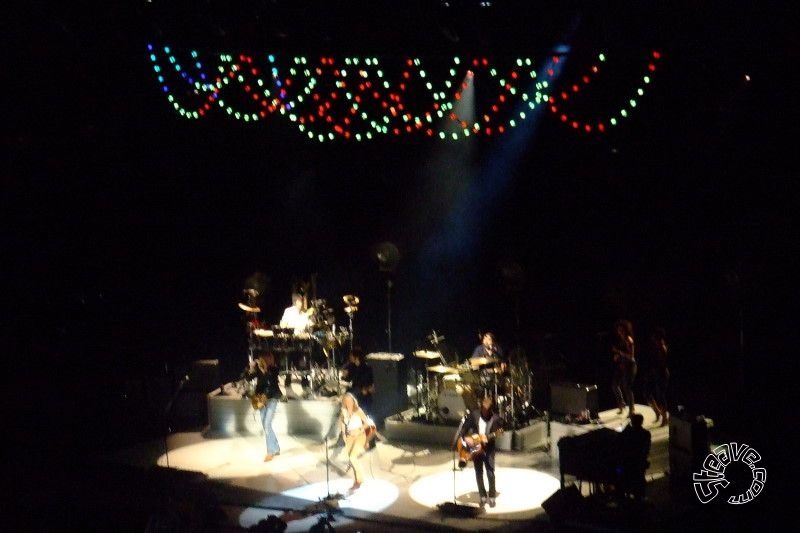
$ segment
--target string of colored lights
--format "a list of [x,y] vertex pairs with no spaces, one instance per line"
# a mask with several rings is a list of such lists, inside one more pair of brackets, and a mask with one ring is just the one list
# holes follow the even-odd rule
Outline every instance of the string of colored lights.
[[[637,98],[644,95],[644,86],[651,83],[651,74],[657,72],[656,63],[661,57],[660,52],[654,50],[651,54],[651,59],[646,68],[646,73],[641,78],[641,84],[635,88],[635,96],[631,96],[618,112],[603,120],[592,122],[569,115],[564,108],[568,107],[567,102],[575,99],[576,95],[581,92],[581,87],[589,84],[593,77],[597,75],[600,70],[596,63],[591,66],[588,73],[584,74],[580,77],[580,83],[574,82],[561,91],[558,96],[551,95],[548,100],[550,105],[550,111],[559,116],[560,122],[568,125],[575,130],[580,130],[590,133],[594,131],[602,133],[606,131],[607,125],[614,126],[618,125],[621,120],[627,118],[637,105]],[[601,53],[596,57],[601,64],[607,61],[605,55]]]
[[[649,84],[661,54],[654,52],[634,96],[617,112],[603,120],[593,121],[568,114],[569,105],[600,70],[595,64],[576,82],[566,84],[559,94],[547,94],[555,83],[553,68],[546,68],[540,75],[533,67],[533,59],[525,57],[504,60],[476,58],[467,61],[455,56],[443,79],[430,74],[420,58],[399,59],[370,57],[320,58],[316,63],[304,55],[281,60],[272,54],[267,55],[264,64],[270,75],[265,75],[253,56],[218,54],[213,67],[204,66],[214,61],[201,61],[197,50],[184,51],[182,63],[171,47],[148,44],[149,57],[162,91],[176,112],[186,119],[201,119],[216,108],[235,120],[254,123],[277,113],[289,120],[307,137],[322,142],[339,138],[360,141],[390,135],[422,134],[443,139],[457,140],[476,135],[502,134],[530,117],[529,111],[544,103],[564,123],[579,131],[602,133],[628,116],[637,105],[637,97],[644,95],[643,85]],[[470,122],[455,110],[467,86],[479,80],[490,91]],[[605,54],[598,54],[598,62],[606,63]],[[550,60],[557,64],[562,57],[555,55]],[[398,72],[394,79],[387,73]]]

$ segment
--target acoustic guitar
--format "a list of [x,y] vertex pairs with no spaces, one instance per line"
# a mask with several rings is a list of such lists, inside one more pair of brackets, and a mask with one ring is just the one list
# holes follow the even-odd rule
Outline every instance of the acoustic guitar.
[[260,394],[253,394],[249,396],[253,409],[258,410],[264,407],[268,400],[268,396],[262,393]]
[[[471,461],[485,453],[485,447],[480,438],[480,435],[476,433],[459,438],[457,442],[457,450],[460,460],[466,462]],[[504,431],[502,428],[486,435],[487,440],[494,438]]]

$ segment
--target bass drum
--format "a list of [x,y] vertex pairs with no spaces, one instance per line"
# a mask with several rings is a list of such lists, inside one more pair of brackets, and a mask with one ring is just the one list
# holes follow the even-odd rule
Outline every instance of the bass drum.
[[478,402],[474,393],[470,390],[464,390],[460,392],[448,389],[444,389],[438,394],[436,402],[438,414],[445,420],[457,421],[463,418],[467,410],[471,411],[478,409]]

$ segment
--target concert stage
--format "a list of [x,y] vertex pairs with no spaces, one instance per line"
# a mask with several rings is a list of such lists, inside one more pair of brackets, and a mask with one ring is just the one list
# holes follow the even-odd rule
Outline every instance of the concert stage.
[[[497,507],[480,510],[472,465],[459,470],[456,455],[450,447],[456,426],[425,424],[389,416],[376,447],[362,456],[367,478],[359,490],[349,492],[353,480],[339,442],[324,439],[325,425],[338,406],[333,399],[291,399],[280,404],[276,425],[282,453],[272,461],[264,464],[265,442],[249,401],[220,393],[209,395],[210,424],[198,431],[171,434],[162,442],[155,442],[110,454],[103,460],[120,468],[156,469],[164,476],[183,479],[192,474],[192,489],[179,488],[177,497],[202,491],[205,505],[212,501],[227,529],[248,529],[273,514],[287,524],[287,532],[307,532],[321,520],[328,520],[335,531],[553,531],[552,506],[561,487],[557,440],[564,436],[601,429],[621,431],[628,421],[614,410],[600,413],[598,424],[574,425],[542,420],[533,421],[530,426],[513,431],[497,453]],[[640,526],[670,528],[680,525],[680,516],[698,503],[691,490],[679,497],[669,483],[669,428],[657,425],[650,407],[636,406],[645,417],[645,428],[651,432],[652,443],[647,474],[647,500],[641,504]],[[577,529],[602,527],[587,513],[571,517]],[[589,502],[589,484],[580,484],[580,493]],[[607,508],[599,520],[615,520]],[[226,423],[222,412],[235,413]],[[288,417],[306,417],[306,421],[291,421]],[[567,485],[579,480],[567,476]]]

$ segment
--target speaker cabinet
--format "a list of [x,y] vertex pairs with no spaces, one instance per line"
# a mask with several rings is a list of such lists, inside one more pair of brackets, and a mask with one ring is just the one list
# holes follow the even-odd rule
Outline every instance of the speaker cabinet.
[[551,384],[551,410],[554,414],[567,415],[579,415],[584,413],[588,409],[592,417],[596,417],[599,410],[598,390],[597,385],[590,385],[568,382],[557,382]]
[[208,393],[222,385],[220,376],[219,359],[205,359],[193,361],[188,374],[189,378],[185,386],[185,390],[195,392]]
[[571,485],[557,491],[542,503],[542,507],[553,522],[561,522],[568,516],[577,517],[580,513],[584,502],[583,497],[575,485]]
[[404,367],[404,355],[396,353],[377,352],[368,354],[365,358],[367,364],[372,368],[375,382],[375,392],[371,416],[379,426],[383,425],[384,419],[404,409],[407,403],[407,396]]

